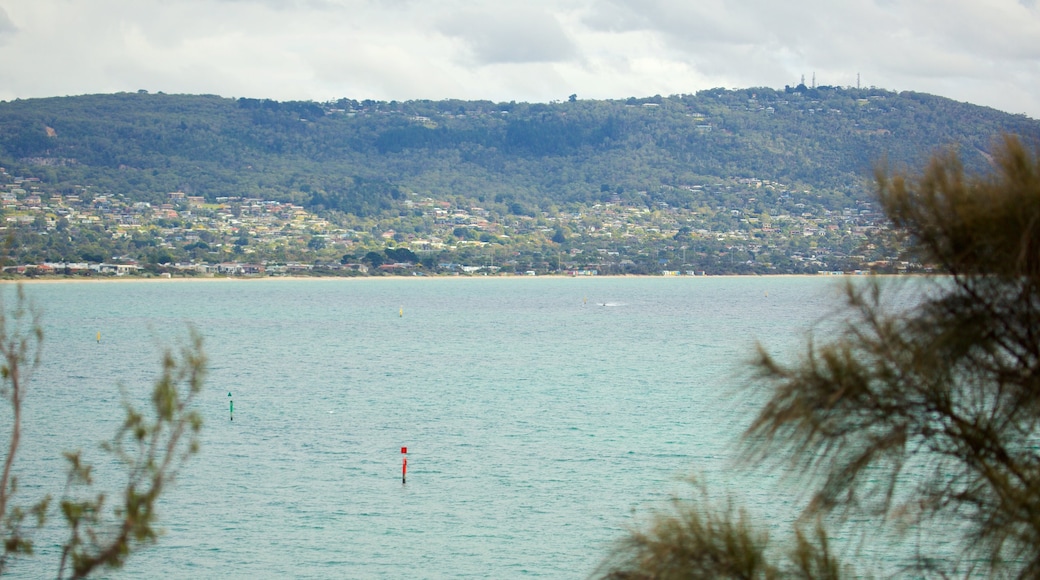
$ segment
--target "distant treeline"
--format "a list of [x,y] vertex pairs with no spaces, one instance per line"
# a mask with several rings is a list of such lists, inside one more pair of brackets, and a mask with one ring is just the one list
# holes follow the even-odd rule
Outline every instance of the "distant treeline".
[[825,203],[838,208],[870,194],[872,169],[881,158],[891,164],[917,166],[939,147],[956,146],[972,170],[985,169],[994,136],[1007,132],[1021,135],[1028,144],[1040,144],[1040,121],[921,93],[799,85],[782,89],[705,90],[694,94],[611,100],[570,100],[550,103],[495,103],[488,101],[360,101],[345,99],[324,103],[223,97],[134,93],[22,100],[0,103],[0,163],[12,173],[39,176],[50,189],[122,194],[133,200],[161,202],[169,192],[180,191],[212,200],[227,195],[291,201],[309,208],[370,216],[391,210],[393,201],[409,193],[501,206],[501,210],[529,213],[561,203],[614,201],[664,202],[675,206],[726,205],[726,188],[705,187],[732,180],[754,178],[811,190]]

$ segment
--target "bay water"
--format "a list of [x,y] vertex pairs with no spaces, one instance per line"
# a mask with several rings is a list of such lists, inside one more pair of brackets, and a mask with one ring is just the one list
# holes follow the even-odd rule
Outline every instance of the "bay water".
[[[529,277],[68,282],[29,284],[24,289],[43,313],[43,363],[30,380],[23,441],[17,463],[21,499],[62,494],[65,450],[81,449],[98,467],[98,487],[115,492],[122,484],[117,466],[97,447],[121,425],[123,396],[144,409],[159,366],[161,348],[185,337],[189,323],[203,335],[211,367],[199,405],[205,420],[201,449],[160,502],[161,541],[133,555],[125,569],[101,575],[114,578],[587,578],[619,538],[674,496],[688,496],[690,474],[731,493],[778,528],[787,528],[798,500],[774,475],[749,473],[734,461],[736,442],[767,394],[748,380],[757,341],[784,358],[802,351],[810,328],[839,304],[840,282],[825,277],[534,278]],[[54,577],[62,537],[56,524],[37,533],[37,555],[13,563],[13,577]],[[408,448],[408,483],[401,482],[402,446]],[[0,417],[4,434],[10,424],[9,413]],[[14,287],[3,287],[10,304]]]

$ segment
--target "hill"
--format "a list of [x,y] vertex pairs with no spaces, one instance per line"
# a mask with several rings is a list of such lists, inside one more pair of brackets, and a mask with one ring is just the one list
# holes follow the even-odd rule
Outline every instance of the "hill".
[[705,90],[695,94],[615,100],[571,100],[551,103],[495,103],[487,101],[340,101],[321,103],[139,93],[20,100],[0,103],[0,162],[10,174],[38,177],[42,189],[61,195],[115,195],[130,203],[165,204],[174,191],[214,204],[229,199],[260,199],[293,204],[352,229],[393,228],[400,243],[429,233],[413,226],[395,229],[389,221],[421,216],[413,203],[424,199],[480,210],[502,222],[550,218],[540,229],[576,239],[583,230],[556,218],[563,212],[576,215],[596,204],[686,210],[720,224],[679,224],[673,230],[707,231],[766,214],[861,211],[872,195],[871,175],[874,164],[883,157],[895,165],[917,166],[938,147],[957,146],[971,169],[985,170],[991,141],[1002,131],[1022,135],[1028,143],[1040,143],[1040,121],[921,93],[799,85],[782,89]]

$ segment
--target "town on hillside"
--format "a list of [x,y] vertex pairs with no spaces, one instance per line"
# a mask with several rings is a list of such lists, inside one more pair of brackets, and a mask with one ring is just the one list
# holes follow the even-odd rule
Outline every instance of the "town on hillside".
[[901,273],[921,268],[900,258],[897,242],[877,204],[863,201],[837,211],[812,202],[812,192],[750,177],[712,185],[687,185],[690,197],[712,187],[725,190],[731,205],[676,208],[662,202],[639,204],[619,199],[591,204],[567,204],[528,214],[515,214],[485,209],[466,199],[440,199],[411,191],[391,211],[365,218],[347,214],[318,215],[292,203],[244,197],[219,197],[212,200],[182,192],[168,192],[164,203],[134,202],[91,185],[56,191],[38,177],[15,176],[0,167],[0,187],[5,245],[1,262],[5,276],[173,276],[386,275],[667,275]]

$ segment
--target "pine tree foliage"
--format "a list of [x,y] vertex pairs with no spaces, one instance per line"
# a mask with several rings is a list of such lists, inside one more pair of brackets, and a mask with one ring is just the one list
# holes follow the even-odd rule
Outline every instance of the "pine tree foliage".
[[[796,475],[812,495],[802,521],[827,521],[832,534],[853,535],[870,542],[879,527],[896,534],[911,559],[900,570],[923,577],[985,576],[1031,578],[1040,576],[1040,181],[1040,156],[1009,135],[996,149],[991,173],[968,175],[955,152],[938,153],[920,174],[878,170],[879,196],[889,218],[906,237],[914,256],[943,274],[911,284],[876,282],[847,284],[847,315],[837,332],[810,342],[804,355],[794,363],[782,362],[761,348],[756,368],[760,379],[773,388],[769,399],[744,435],[748,460]],[[634,532],[619,549],[641,572],[616,578],[770,577],[766,574],[736,575],[710,549],[698,548],[698,559],[720,567],[685,566],[683,574],[659,573],[658,564],[699,534],[689,529],[660,541],[668,547],[637,541],[648,532]],[[803,561],[802,578],[835,578],[849,574],[835,560],[792,557],[786,561]],[[815,537],[795,533],[795,552],[826,550],[827,534],[821,527]],[[713,524],[702,544],[710,547],[747,522],[739,516],[735,523]],[[703,501],[687,505],[679,520],[716,521]],[[650,530],[676,525],[666,517],[658,517]],[[755,545],[746,553],[780,557]]]
[[843,566],[830,552],[829,543],[822,527],[817,526],[811,534],[797,529],[793,546],[785,553],[777,554],[780,549],[744,510],[736,508],[731,500],[722,508],[713,504],[705,486],[694,483],[700,497],[688,499],[675,499],[670,512],[655,514],[646,530],[633,529],[618,545],[616,550],[603,563],[597,573],[606,580],[676,580],[698,578],[737,580],[769,580],[781,578],[836,580],[842,577]]
[[1040,455],[1036,444],[1040,431],[1040,182],[1040,162],[1017,140],[1008,136],[994,159],[995,171],[985,176],[966,175],[954,152],[937,155],[920,176],[879,176],[881,202],[895,225],[905,232],[918,258],[950,276],[937,278],[930,292],[906,311],[887,312],[880,285],[849,286],[848,300],[856,315],[841,338],[812,348],[801,364],[786,368],[764,353],[760,362],[762,374],[775,385],[774,395],[747,433],[759,453],[785,451],[823,481],[809,509],[819,512],[865,513],[897,520],[912,530],[933,521],[960,523],[963,561],[939,563],[922,552],[920,566],[945,568],[946,573],[963,573],[980,562],[991,571],[1031,578],[1040,573]]

